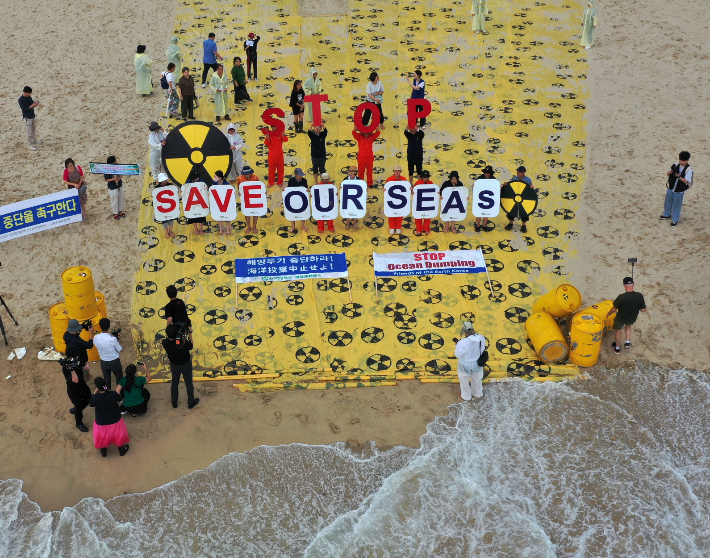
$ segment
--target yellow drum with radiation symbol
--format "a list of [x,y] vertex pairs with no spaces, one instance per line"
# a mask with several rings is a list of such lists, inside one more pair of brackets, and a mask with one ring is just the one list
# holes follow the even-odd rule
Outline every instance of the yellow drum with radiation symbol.
[[62,274],[62,284],[65,300],[66,309],[70,318],[81,321],[89,319],[95,315],[97,311],[94,283],[91,271],[87,266],[76,266],[66,269]]
[[599,356],[604,328],[604,323],[599,317],[593,314],[584,313],[580,312],[573,317],[570,333],[570,359],[573,363],[583,367],[589,367],[593,365],[597,362]]
[[525,329],[535,350],[543,361],[550,363],[562,361],[567,358],[569,350],[566,340],[559,327],[552,316],[545,312],[540,312],[532,315],[525,321]]
[[63,339],[64,333],[67,331],[68,323],[70,319],[64,302],[53,305],[49,310],[50,326],[52,336],[55,350],[59,352],[64,353],[66,349],[66,345]]
[[610,300],[605,300],[579,311],[578,314],[592,314],[598,317],[603,322],[604,328],[604,332],[610,331],[612,330],[615,317],[615,313],[608,317],[607,314],[613,306],[613,302]]
[[107,309],[105,302],[105,295],[99,291],[95,291],[95,297],[97,306],[97,310],[103,314],[103,317],[108,317]]
[[182,123],[173,129],[167,136],[162,151],[163,166],[171,180],[176,184],[181,185],[187,182],[189,177],[193,174],[193,180],[211,184],[216,171],[221,170],[227,177],[233,161],[231,147],[225,135],[217,128],[210,124],[198,121]]
[[539,297],[533,304],[532,311],[535,313],[542,312],[546,312],[556,318],[562,318],[577,311],[581,307],[582,297],[578,290],[573,285],[565,284]]

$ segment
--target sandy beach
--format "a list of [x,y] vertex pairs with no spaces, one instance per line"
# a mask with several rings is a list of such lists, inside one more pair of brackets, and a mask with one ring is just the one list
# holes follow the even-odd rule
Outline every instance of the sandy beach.
[[[127,419],[133,445],[150,449],[129,453],[124,459],[102,464],[89,436],[76,430],[66,414],[69,404],[58,364],[38,362],[37,350],[52,344],[46,311],[62,297],[59,275],[68,265],[89,264],[115,324],[127,331],[137,249],[137,215],[140,202],[140,179],[125,179],[127,218],[119,223],[113,221],[103,181],[94,177],[89,190],[88,221],[0,244],[0,293],[20,324],[16,327],[0,308],[10,344],[0,355],[0,436],[0,479],[23,479],[25,492],[45,510],[57,510],[90,496],[107,499],[120,494],[146,491],[209,465],[226,454],[260,446],[292,443],[321,444],[344,441],[354,448],[366,447],[371,439],[381,448],[401,444],[416,447],[428,424],[458,400],[458,386],[402,382],[398,387],[243,395],[228,382],[200,382],[196,388],[204,403],[193,411],[170,409],[168,384],[150,386],[153,398],[148,416]],[[626,259],[637,256],[636,287],[646,298],[649,313],[641,316],[634,329],[634,349],[616,357],[605,339],[600,365],[613,366],[625,360],[641,359],[664,365],[708,370],[710,335],[705,323],[710,311],[706,247],[710,238],[704,214],[710,207],[703,183],[710,170],[705,129],[709,105],[704,70],[710,51],[706,39],[709,15],[701,10],[678,17],[676,4],[653,0],[649,3],[598,4],[600,19],[596,46],[587,53],[590,62],[588,122],[588,178],[580,206],[578,258],[568,263],[573,273],[570,279],[590,303],[622,293],[621,279],[631,272]],[[148,125],[165,106],[158,81],[173,28],[177,4],[152,1],[100,5],[84,0],[67,3],[50,0],[24,12],[8,5],[0,7],[0,58],[17,69],[4,81],[5,102],[0,105],[0,155],[4,162],[0,206],[62,189],[63,159],[73,157],[81,166],[116,154],[121,162],[146,164]],[[682,148],[690,151],[696,176],[694,188],[687,194],[679,227],[658,219],[663,207],[665,172]],[[17,99],[24,85],[31,85],[38,100],[38,137],[44,142],[37,152],[27,150]],[[132,53],[140,42],[154,61],[155,95],[145,98],[136,95]],[[10,348],[26,346],[29,354],[21,362],[5,360]],[[133,349],[126,335],[123,363],[132,362]],[[100,374],[98,364],[92,364],[92,374]]]

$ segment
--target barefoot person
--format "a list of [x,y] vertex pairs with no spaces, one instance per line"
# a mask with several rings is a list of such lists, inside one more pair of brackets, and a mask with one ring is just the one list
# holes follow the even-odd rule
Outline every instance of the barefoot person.
[[[296,168],[293,176],[289,180],[287,184],[286,189],[290,188],[299,187],[303,187],[308,188],[308,184],[304,177],[305,177],[305,172],[300,168]],[[306,225],[307,221],[305,219],[301,221],[301,230],[308,233],[308,229]],[[294,233],[296,232],[296,221],[290,222],[291,226],[289,232]]]
[[[244,182],[260,181],[258,177],[249,165],[245,165],[242,170],[241,176],[239,177],[237,186]],[[249,217],[251,216],[245,216],[246,228],[244,232],[246,234],[257,234],[258,230],[257,228],[258,218],[257,216]]]
[[[486,217],[483,218],[477,217],[474,226],[475,232],[479,232],[482,230],[486,231],[486,228],[488,224],[488,218]],[[483,169],[483,173],[476,179],[494,179],[494,170],[492,166],[488,165]]]
[[461,334],[464,337],[457,342],[455,350],[455,355],[458,360],[458,375],[460,383],[461,397],[463,400],[470,401],[472,397],[483,398],[482,383],[484,373],[483,367],[478,364],[478,359],[486,348],[486,341],[483,336],[475,332],[472,322],[467,321],[463,323]]
[[[348,218],[344,218],[345,229],[347,230],[351,229],[354,230],[358,230],[358,219]],[[359,180],[357,167],[351,165],[348,168],[348,180]]]
[[[175,237],[175,234],[173,230],[175,219],[163,221],[161,223],[165,233],[165,238],[168,239]],[[157,177],[157,184],[155,190],[173,185],[170,182],[169,177],[164,173],[160,173]]]
[[120,402],[123,398],[120,394],[122,387],[118,386],[116,391],[110,391],[103,377],[97,377],[94,382],[96,387],[88,405],[95,408],[95,420],[93,428],[93,435],[95,448],[99,449],[102,457],[106,457],[108,447],[115,444],[118,448],[121,457],[125,455],[129,448],[129,435],[124,421],[121,415]]
[[615,341],[612,346],[616,354],[620,354],[622,329],[626,335],[626,340],[624,344],[624,349],[631,349],[632,345],[631,340],[631,336],[632,326],[636,321],[640,312],[646,312],[646,307],[644,298],[642,294],[634,291],[634,280],[630,277],[624,277],[623,282],[625,292],[618,296],[613,302],[613,306],[607,314],[607,317],[616,312],[613,328],[615,333]]

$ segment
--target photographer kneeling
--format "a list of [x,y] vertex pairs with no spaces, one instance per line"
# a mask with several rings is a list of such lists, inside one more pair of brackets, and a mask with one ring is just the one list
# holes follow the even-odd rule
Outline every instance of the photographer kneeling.
[[171,323],[166,328],[166,333],[167,339],[162,340],[162,344],[169,359],[172,376],[171,395],[173,408],[177,408],[180,376],[183,377],[188,397],[188,408],[192,410],[199,402],[199,398],[194,398],[194,392],[192,366],[190,351],[193,347],[192,337],[192,333],[188,331],[187,326],[183,326]]
[[88,406],[91,395],[91,391],[84,378],[84,369],[88,361],[87,349],[93,348],[93,327],[89,322],[86,327],[90,336],[90,340],[86,341],[79,337],[83,327],[77,320],[73,319],[68,322],[68,328],[63,337],[66,347],[65,353],[69,359],[73,359],[76,364],[69,366],[64,364],[62,368],[67,384],[67,393],[74,407],[69,412],[75,415],[76,427],[83,432],[88,432],[88,428],[83,423],[83,410]]
[[150,392],[144,387],[147,381],[151,381],[151,375],[148,369],[144,363],[139,362],[138,364],[142,365],[146,373],[146,376],[136,376],[137,370],[135,364],[128,365],[125,370],[125,376],[120,379],[118,383],[123,389],[123,405],[125,409],[130,415],[134,417],[142,415],[147,412],[148,402],[150,399]]

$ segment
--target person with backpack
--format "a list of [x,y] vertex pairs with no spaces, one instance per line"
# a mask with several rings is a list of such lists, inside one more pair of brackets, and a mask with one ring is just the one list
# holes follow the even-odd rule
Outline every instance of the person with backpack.
[[487,359],[486,338],[476,332],[471,321],[464,321],[461,332],[462,338],[456,343],[455,355],[458,360],[458,374],[462,400],[471,401],[472,396],[478,399],[483,398],[482,383],[484,372],[483,367]]
[[683,202],[684,194],[692,185],[693,179],[693,170],[689,165],[689,161],[691,154],[687,151],[681,151],[679,155],[679,160],[677,164],[673,164],[667,173],[668,179],[663,213],[660,217],[661,220],[671,219],[671,226],[677,226],[679,220]]

